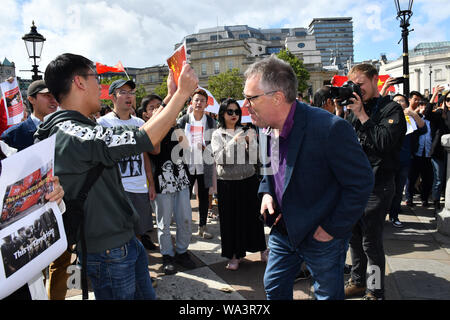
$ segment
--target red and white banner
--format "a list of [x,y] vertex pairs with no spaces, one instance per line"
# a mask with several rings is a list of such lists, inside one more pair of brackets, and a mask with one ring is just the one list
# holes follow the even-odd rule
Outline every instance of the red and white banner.
[[206,112],[210,112],[216,114],[218,114],[220,106],[219,104],[211,93],[211,92],[204,88],[199,86],[198,88],[205,91],[208,95],[207,107],[205,110]]
[[245,99],[243,100],[239,100],[237,101],[241,109],[241,115],[242,113],[241,122],[242,124],[246,123],[250,123],[252,122],[251,119],[250,114],[248,110],[248,107],[243,107],[245,100]]
[[24,115],[24,106],[22,97],[16,77],[12,82],[6,81],[0,84],[0,88],[3,96],[5,109],[6,109],[7,125],[13,125],[21,122]]

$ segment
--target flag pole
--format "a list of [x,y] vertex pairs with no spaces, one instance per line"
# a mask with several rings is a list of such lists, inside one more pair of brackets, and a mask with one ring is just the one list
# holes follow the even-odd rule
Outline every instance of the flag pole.
[[126,71],[126,69],[124,66],[124,71],[126,75],[128,80],[130,80],[130,78]]

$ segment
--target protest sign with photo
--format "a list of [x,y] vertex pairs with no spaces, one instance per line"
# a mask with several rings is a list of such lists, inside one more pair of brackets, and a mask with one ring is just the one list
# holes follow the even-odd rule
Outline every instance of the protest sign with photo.
[[55,137],[53,136],[41,142],[27,148],[3,160],[0,178],[0,203],[2,211],[0,221],[0,299],[7,296],[26,283],[44,269],[67,249],[67,242],[60,210],[55,202],[47,202],[45,195],[53,190],[52,182],[48,182],[53,175],[54,169],[54,159]]
[[4,104],[6,111],[7,125],[13,125],[21,122],[24,114],[24,106],[21,93],[18,85],[17,78],[13,78],[15,79],[11,82],[7,81],[0,83],[0,87],[5,103]]

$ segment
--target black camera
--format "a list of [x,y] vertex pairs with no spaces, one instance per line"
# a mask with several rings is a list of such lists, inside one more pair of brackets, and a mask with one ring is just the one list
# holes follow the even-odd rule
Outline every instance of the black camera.
[[391,84],[400,84],[404,82],[404,77],[396,77],[392,82],[391,80]]
[[331,99],[337,99],[340,106],[345,106],[353,103],[350,100],[350,98],[355,98],[352,92],[356,92],[361,98],[362,100],[362,96],[361,91],[359,85],[356,84],[351,81],[347,81],[340,87],[330,86],[330,91]]

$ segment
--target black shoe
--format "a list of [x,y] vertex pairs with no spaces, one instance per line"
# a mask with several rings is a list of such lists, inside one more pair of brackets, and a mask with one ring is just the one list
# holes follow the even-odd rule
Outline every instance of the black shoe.
[[176,254],[175,258],[175,262],[187,269],[194,269],[196,266],[194,262],[192,260],[187,252],[185,252],[181,254]]
[[155,244],[152,242],[151,238],[147,235],[142,235],[141,237],[141,241],[144,247],[148,250],[155,250],[156,248]]
[[295,282],[302,280],[306,280],[312,277],[311,276],[311,275],[308,269],[303,269],[305,270],[301,270],[297,275],[294,281]]
[[398,218],[393,218],[395,219],[391,219],[392,225],[397,228],[402,228],[404,225],[400,222]]
[[433,206],[436,213],[438,211],[441,210],[441,205],[439,200],[435,200],[434,202],[433,200]]
[[350,275],[351,273],[352,265],[346,264],[344,266],[344,274],[346,275]]
[[428,201],[422,201],[422,207],[426,207],[425,208],[429,206],[429,205]]
[[171,275],[176,273],[176,269],[174,265],[173,264],[173,258],[169,255],[163,255],[163,270],[166,275]]

